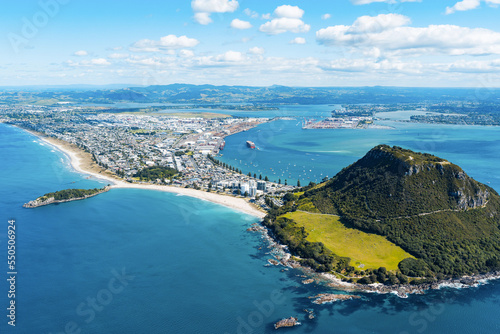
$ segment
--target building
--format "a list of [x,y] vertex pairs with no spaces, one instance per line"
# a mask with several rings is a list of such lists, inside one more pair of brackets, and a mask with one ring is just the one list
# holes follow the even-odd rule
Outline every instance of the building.
[[257,190],[262,190],[260,191],[266,192],[267,190],[267,186],[265,181],[258,181],[257,184]]

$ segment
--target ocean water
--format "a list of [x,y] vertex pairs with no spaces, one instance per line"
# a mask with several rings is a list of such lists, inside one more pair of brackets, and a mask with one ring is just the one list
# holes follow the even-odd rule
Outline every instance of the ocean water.
[[[311,303],[310,295],[334,291],[322,285],[302,285],[302,273],[296,270],[283,271],[282,267],[266,266],[269,250],[259,234],[245,231],[257,219],[208,202],[161,192],[132,189],[116,189],[88,200],[24,210],[21,205],[43,193],[70,187],[95,187],[103,184],[71,170],[66,157],[22,130],[0,124],[0,250],[4,263],[0,268],[1,278],[5,277],[7,270],[7,220],[15,218],[17,227],[16,328],[7,325],[8,287],[5,279],[0,280],[1,333],[274,333],[273,323],[284,317],[298,316],[303,325],[280,331],[294,333],[500,333],[500,283],[496,282],[469,289],[444,289],[402,299],[394,295],[361,294],[361,300],[319,306]],[[462,165],[470,166],[469,174],[492,181],[491,185],[498,188],[496,153],[498,133],[494,128],[469,129],[477,135],[475,143],[469,143],[471,136],[463,134],[464,129],[427,129],[404,125],[403,129],[378,133],[364,138],[361,132],[339,136],[324,132],[315,136],[298,130],[288,138],[279,132],[269,143],[276,146],[273,160],[279,157],[279,147],[291,139],[311,141],[314,150],[335,168],[343,168],[342,159],[355,161],[368,148],[379,140],[391,138],[390,143],[396,143],[399,132],[402,146],[412,147],[412,134],[420,133],[426,146],[433,143],[436,152]],[[341,153],[319,152],[340,149],[322,148],[332,138],[345,141]],[[224,155],[229,154],[239,138],[229,137]],[[304,309],[314,310],[317,318],[307,321]],[[290,159],[304,155],[305,150],[290,150]],[[268,124],[240,135],[254,135]],[[284,132],[295,125],[282,121]],[[429,141],[435,132],[441,140]],[[306,164],[313,168],[315,159]],[[287,153],[280,153],[286,163]],[[256,154],[268,153],[264,148]]]

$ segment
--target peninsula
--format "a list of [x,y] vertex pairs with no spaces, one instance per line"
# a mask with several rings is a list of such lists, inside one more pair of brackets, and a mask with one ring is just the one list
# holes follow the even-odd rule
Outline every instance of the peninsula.
[[448,279],[493,273],[500,271],[500,197],[495,190],[472,179],[458,166],[430,154],[413,152],[402,148],[379,145],[371,150],[360,160],[339,172],[334,178],[317,185],[313,184],[285,195],[285,206],[271,210],[264,220],[264,224],[271,229],[276,239],[289,247],[296,261],[317,271],[330,273],[345,281],[361,284],[382,283],[387,285],[436,283]]

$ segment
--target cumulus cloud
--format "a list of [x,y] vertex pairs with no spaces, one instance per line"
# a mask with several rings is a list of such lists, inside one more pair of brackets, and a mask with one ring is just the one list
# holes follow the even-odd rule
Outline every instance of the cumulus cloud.
[[500,0],[464,0],[457,2],[454,6],[446,8],[446,14],[451,14],[456,12],[457,11],[466,11],[478,8],[480,6],[481,2],[484,2],[490,6],[495,7],[499,5],[500,4]]
[[234,12],[238,8],[239,4],[237,0],[193,0],[191,4],[193,11],[198,12],[217,13]]
[[376,54],[388,56],[411,54],[409,55],[430,54],[467,55],[477,55],[500,54],[500,33],[487,29],[462,27],[454,25],[432,25],[420,28],[408,26],[410,19],[402,15],[396,14],[382,14],[375,17],[360,17],[350,26],[340,25],[327,27],[316,32],[316,36],[318,43],[328,46],[347,47],[359,49]]
[[210,17],[210,13],[200,12],[199,13],[195,13],[194,16],[195,21],[203,25],[207,25],[213,22],[213,21]]
[[265,53],[265,52],[264,48],[260,47],[253,47],[248,50],[249,55],[250,54],[257,55],[261,55]]
[[300,33],[304,33],[310,31],[310,25],[306,24],[300,19],[286,18],[277,18],[265,23],[261,26],[259,30],[269,35],[274,35],[283,33],[287,32]]
[[259,30],[269,35],[274,35],[283,33],[287,32],[298,33],[302,33],[310,31],[310,25],[304,23],[301,18],[305,12],[297,6],[283,5],[276,8],[274,12],[275,18],[261,25]]
[[305,11],[301,9],[297,6],[283,5],[278,7],[277,7],[274,12],[275,16],[279,17],[292,18],[301,19]]
[[324,14],[320,17],[324,20],[326,20],[331,18],[331,14],[327,13],[325,14]]
[[88,54],[88,52],[83,50],[79,50],[81,51],[77,51],[73,54],[76,56],[87,56]]
[[292,44],[306,44],[306,42],[305,38],[301,37],[297,37],[295,38],[288,43]]
[[233,51],[228,51],[223,54],[219,55],[215,58],[217,61],[232,62],[239,62],[243,60],[244,58],[243,54],[241,52]]
[[349,29],[349,32],[354,34],[361,33],[373,33],[380,32],[398,27],[404,26],[412,22],[409,18],[403,15],[397,14],[381,14],[375,17],[369,16],[362,16],[357,19]]
[[238,0],[193,0],[191,3],[191,7],[195,13],[194,18],[197,22],[204,25],[208,24],[212,22],[210,15],[212,13],[219,13],[234,12],[239,6]]
[[243,30],[244,29],[248,29],[252,27],[252,26],[250,23],[250,22],[237,19],[233,19],[235,20],[232,20],[231,25],[230,23],[231,28]]
[[130,48],[131,51],[140,52],[156,52],[175,49],[190,48],[194,47],[199,44],[198,40],[184,36],[167,35],[163,37],[158,41],[146,39],[141,40],[133,44]]

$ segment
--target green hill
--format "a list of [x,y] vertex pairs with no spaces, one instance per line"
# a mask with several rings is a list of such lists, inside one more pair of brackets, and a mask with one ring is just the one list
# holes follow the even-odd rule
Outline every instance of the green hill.
[[[399,264],[400,272],[410,276],[441,277],[459,276],[494,271],[500,269],[500,198],[495,190],[470,178],[460,167],[440,158],[424,153],[418,153],[398,147],[380,145],[369,151],[363,158],[340,172],[327,182],[303,189],[300,196],[286,196],[288,201],[285,206],[270,213],[265,222],[271,229],[276,230],[274,222],[281,219],[288,212],[300,210],[341,216],[340,221],[347,227],[382,236],[416,258],[403,260]],[[331,267],[341,269],[337,260]],[[312,256],[312,259],[319,264],[323,264]],[[351,262],[346,266],[355,266]],[[331,269],[324,266],[319,269]]]

